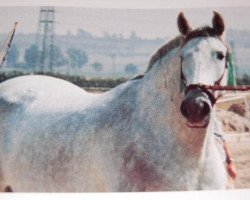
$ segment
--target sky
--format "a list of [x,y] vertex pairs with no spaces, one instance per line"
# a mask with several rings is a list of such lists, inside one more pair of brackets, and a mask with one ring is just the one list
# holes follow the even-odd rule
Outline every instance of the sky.
[[85,7],[100,8],[124,8],[135,9],[133,8],[140,9],[152,9],[159,8],[157,9],[170,8],[179,8],[202,7],[241,7],[250,6],[250,1],[248,0],[190,0],[134,0],[69,0],[21,0],[23,1],[17,0],[1,0],[0,5],[19,6],[36,6],[45,5],[64,6],[68,7],[69,6]]
[[[13,1],[0,1],[0,32],[8,32],[16,21],[18,21],[17,33],[27,33],[36,32],[38,28],[39,6],[43,1],[43,5],[53,4],[60,7],[56,7],[55,20],[56,20],[55,29],[56,34],[66,34],[68,30],[75,34],[77,29],[81,28],[97,36],[102,36],[104,31],[114,34],[122,34],[126,37],[130,36],[131,31],[135,31],[140,37],[147,38],[154,38],[158,37],[163,38],[171,36],[175,36],[178,32],[176,22],[177,16],[180,11],[184,11],[185,14],[192,27],[211,24],[212,14],[213,10],[219,11],[224,17],[227,28],[242,29],[250,30],[250,1],[241,0],[237,1],[222,1],[218,0],[202,1],[191,0],[187,1],[174,1],[154,0],[128,0],[124,1],[118,0],[95,0],[49,1],[44,0],[39,2],[35,0],[31,1],[23,0],[21,4],[20,1],[11,0]],[[195,8],[197,7],[204,7],[202,8]]]

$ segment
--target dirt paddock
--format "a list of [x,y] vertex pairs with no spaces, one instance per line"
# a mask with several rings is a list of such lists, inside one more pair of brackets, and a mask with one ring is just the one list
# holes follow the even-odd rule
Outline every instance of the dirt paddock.
[[[250,92],[237,92],[237,94],[233,93],[230,95],[223,97],[220,102],[216,106],[221,110],[217,110],[217,113],[222,122],[225,133],[225,137],[228,142],[233,158],[235,162],[235,166],[237,170],[237,177],[235,183],[235,189],[250,189]],[[232,104],[236,109],[232,110]],[[243,113],[239,111],[244,111],[244,115],[241,114]]]

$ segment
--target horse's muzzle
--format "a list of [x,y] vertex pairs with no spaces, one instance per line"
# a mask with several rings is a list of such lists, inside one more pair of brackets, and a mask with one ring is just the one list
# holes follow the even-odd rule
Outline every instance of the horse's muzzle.
[[203,128],[207,127],[208,124],[210,119],[210,114],[212,107],[211,102],[207,94],[202,91],[201,89],[197,88],[188,91],[180,107],[182,115],[187,119],[187,125],[192,128]]

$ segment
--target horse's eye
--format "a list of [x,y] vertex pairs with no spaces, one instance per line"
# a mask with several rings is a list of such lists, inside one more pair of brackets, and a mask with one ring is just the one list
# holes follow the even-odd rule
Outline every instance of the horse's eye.
[[224,57],[223,52],[218,51],[217,53],[216,51],[217,58],[220,60],[224,59],[225,55]]

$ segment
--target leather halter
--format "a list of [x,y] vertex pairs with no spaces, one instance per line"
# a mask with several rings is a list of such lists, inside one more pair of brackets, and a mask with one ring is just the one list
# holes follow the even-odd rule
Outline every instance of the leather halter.
[[225,65],[223,73],[219,79],[214,82],[214,85],[209,87],[209,88],[205,85],[200,83],[194,84],[192,84],[188,85],[185,77],[183,73],[182,67],[182,63],[183,59],[181,56],[181,79],[185,87],[185,95],[191,90],[197,89],[202,91],[203,92],[208,95],[210,101],[212,106],[216,103],[217,100],[220,96],[216,98],[215,95],[215,91],[217,90],[212,87],[215,86],[220,86],[220,84],[223,78],[226,71],[226,69],[228,69],[229,54],[229,50],[227,50],[225,60]]

